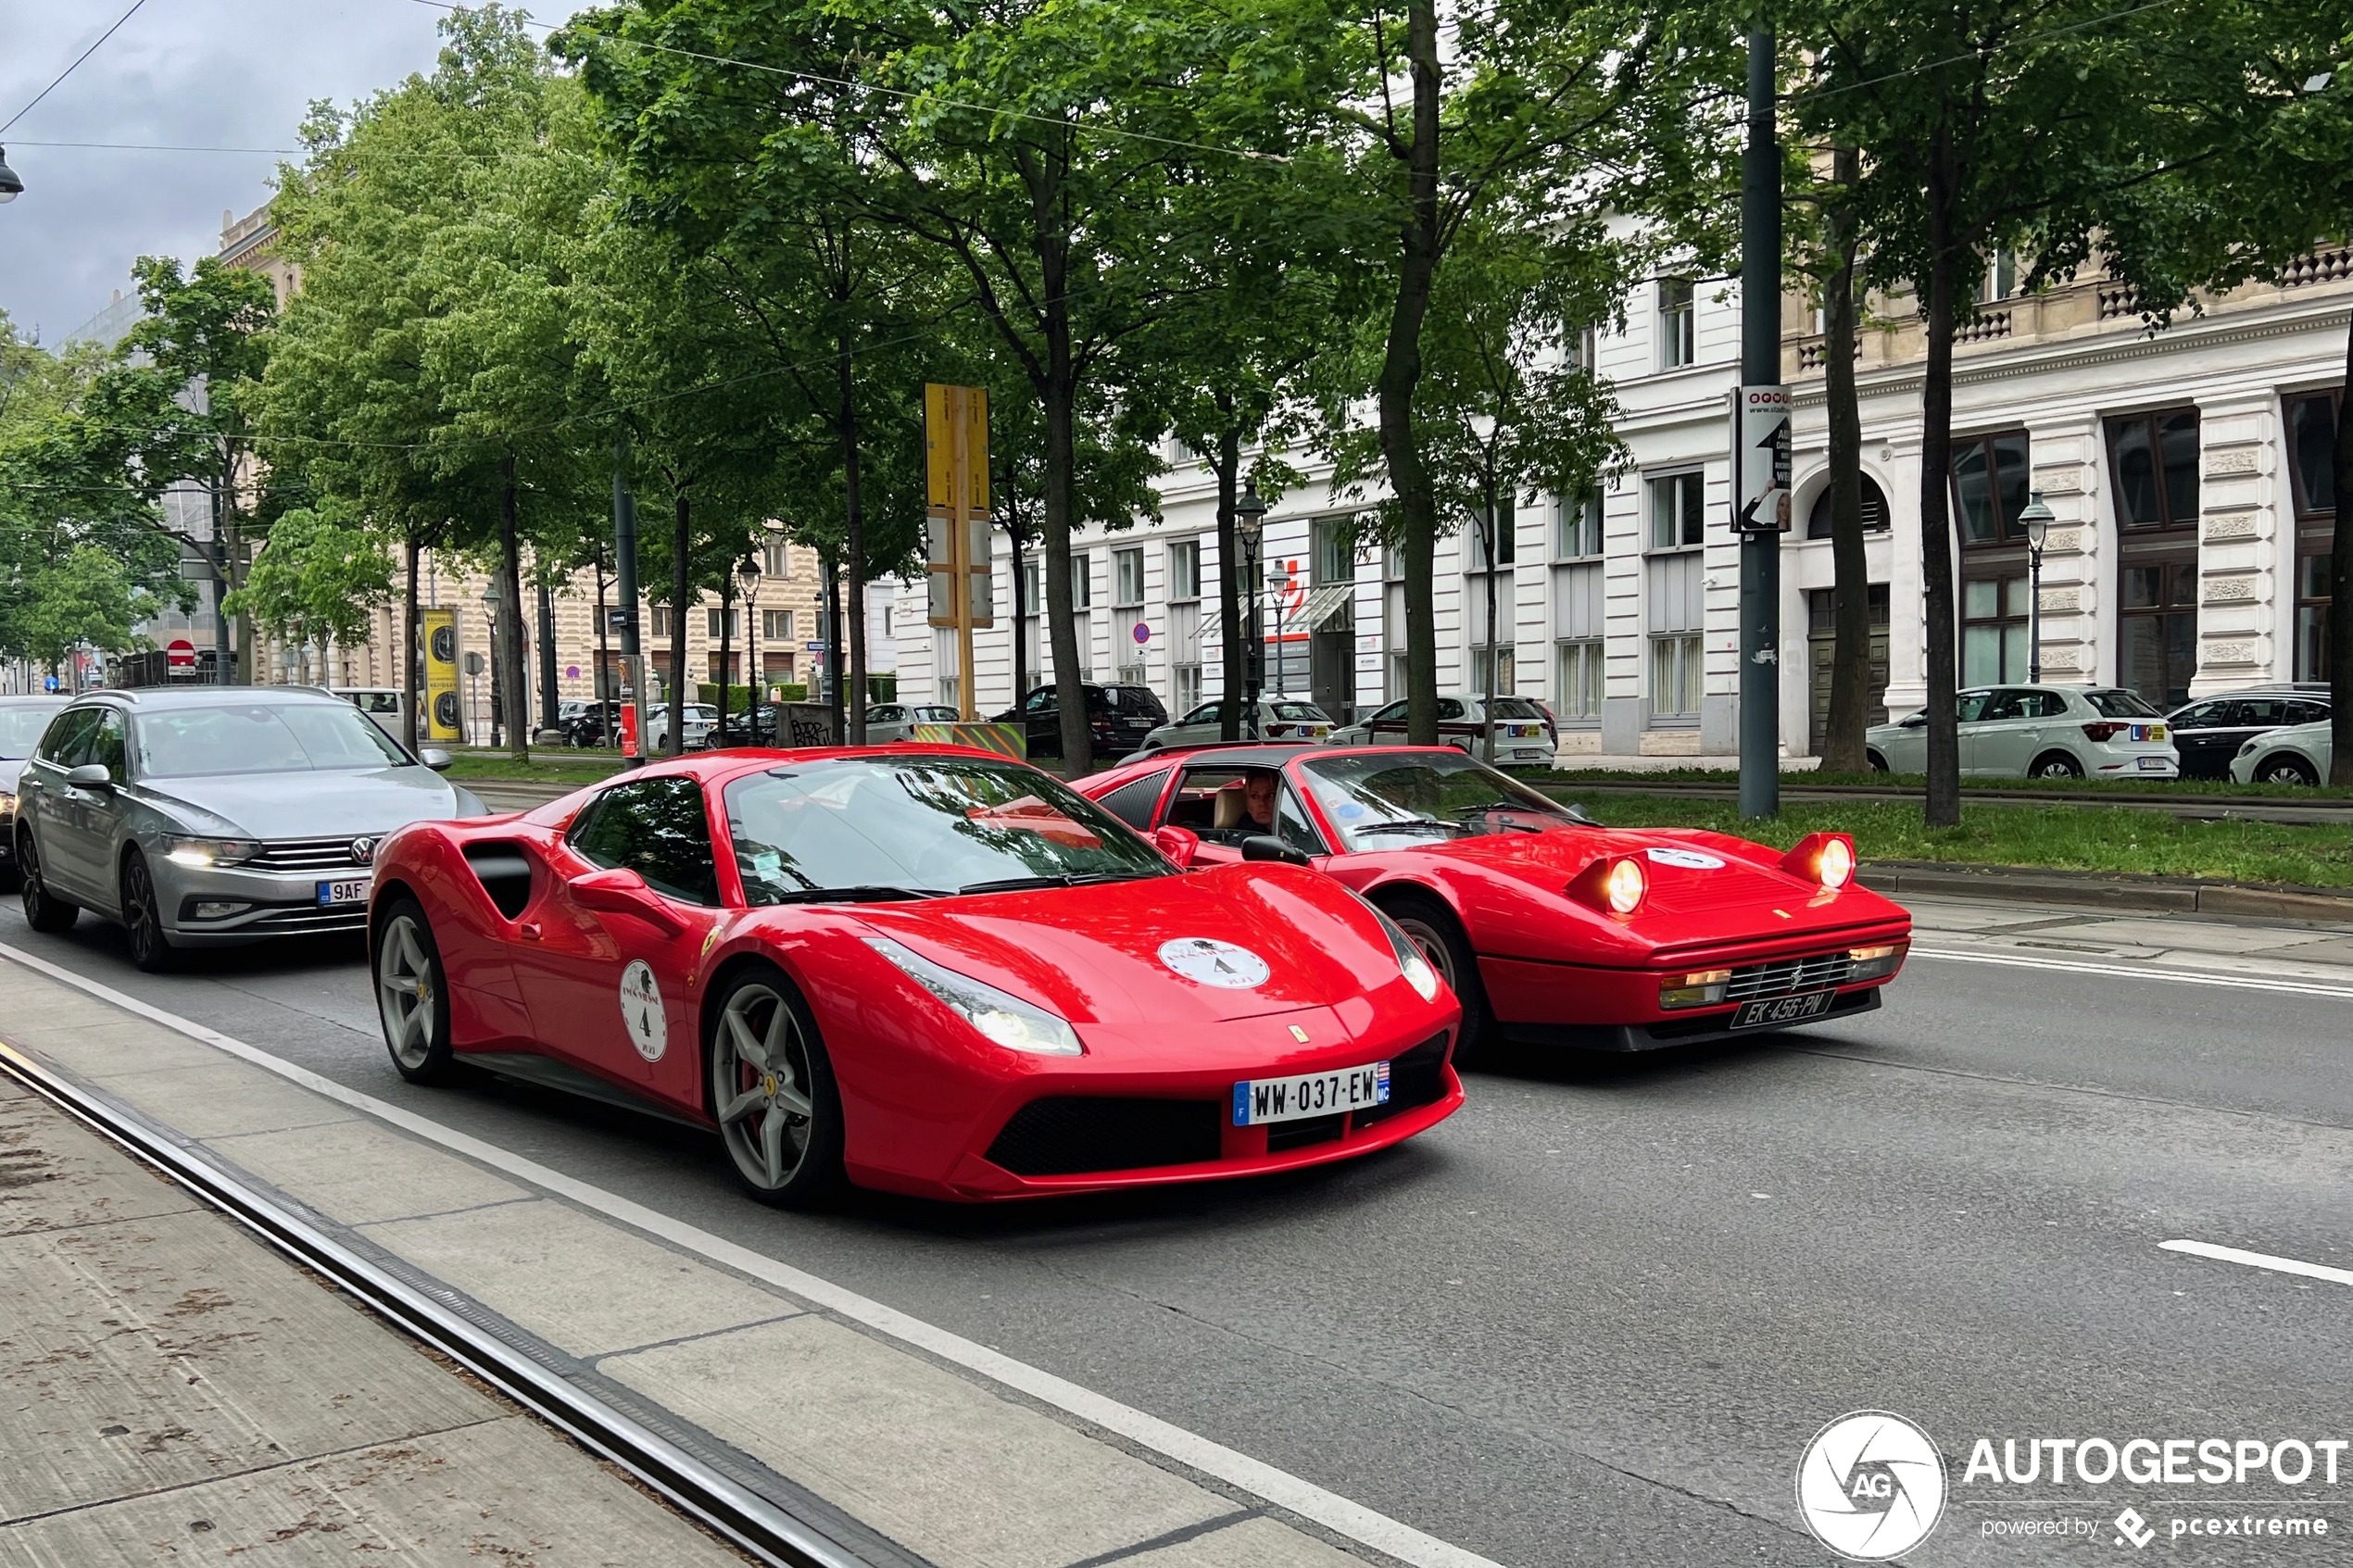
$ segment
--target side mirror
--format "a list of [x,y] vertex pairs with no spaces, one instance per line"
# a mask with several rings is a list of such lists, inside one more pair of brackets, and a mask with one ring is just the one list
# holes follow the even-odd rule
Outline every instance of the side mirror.
[[1165,858],[1180,869],[1190,869],[1196,862],[1200,841],[1198,834],[1180,826],[1165,825],[1150,833],[1149,838]]
[[67,773],[65,782],[69,787],[89,788],[110,788],[113,783],[109,771],[106,765],[98,763],[87,763],[73,768]]
[[570,880],[567,885],[574,900],[585,908],[601,912],[628,914],[650,923],[667,936],[673,936],[686,930],[686,924],[644,882],[638,873],[625,868],[612,868],[582,874]]
[[1900,721],[1900,727],[1908,728],[1924,728],[1928,721],[1924,713],[1917,713]]
[[437,771],[447,771],[453,764],[453,758],[447,751],[438,748],[426,747],[420,750],[418,757],[420,762],[430,770]]
[[1300,866],[1310,866],[1313,859],[1305,852],[1271,834],[1255,834],[1242,839],[1240,846],[1241,859],[1246,861],[1269,861]]

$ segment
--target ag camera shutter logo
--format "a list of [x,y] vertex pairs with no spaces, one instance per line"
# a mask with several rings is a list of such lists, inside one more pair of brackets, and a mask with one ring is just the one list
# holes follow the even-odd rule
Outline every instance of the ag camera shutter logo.
[[1912,1549],[1936,1527],[1946,1499],[1946,1474],[1940,1451],[1921,1428],[1901,1416],[1880,1411],[1858,1411],[1838,1418],[1822,1428],[1806,1448],[1796,1475],[1796,1501],[1808,1529],[1833,1553],[1857,1562],[1885,1561]]

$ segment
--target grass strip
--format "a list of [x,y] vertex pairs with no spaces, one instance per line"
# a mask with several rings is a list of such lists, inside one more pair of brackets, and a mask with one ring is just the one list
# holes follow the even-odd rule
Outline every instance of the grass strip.
[[1906,802],[1792,801],[1772,821],[1743,822],[1732,800],[1610,793],[1582,800],[1585,813],[1607,826],[1705,827],[1786,848],[1812,831],[1851,833],[1863,860],[1912,860],[2209,879],[2240,883],[2325,887],[2353,887],[2353,828],[2243,821],[2197,821],[2144,810],[2081,805],[1964,807],[1959,827],[1926,829],[1919,805]]
[[545,752],[534,750],[530,762],[518,765],[507,752],[457,752],[444,776],[459,781],[484,782],[522,782],[553,784],[585,784],[598,782],[619,771],[623,761],[618,752],[581,751]]
[[[1964,793],[1976,789],[2047,794],[2056,798],[2125,794],[2139,796],[2196,795],[2299,799],[2353,798],[2353,788],[2235,783],[2230,780],[2161,779],[2121,776],[2062,780],[2001,777],[1964,778],[1959,783]],[[1644,771],[1594,769],[1511,770],[1516,775],[1535,784],[1604,783],[1628,784],[1653,782],[1737,786],[1738,771],[1730,770],[1677,768]],[[1791,770],[1780,774],[1786,785],[1857,785],[1879,789],[1924,790],[1925,775],[1872,772],[1852,773]]]

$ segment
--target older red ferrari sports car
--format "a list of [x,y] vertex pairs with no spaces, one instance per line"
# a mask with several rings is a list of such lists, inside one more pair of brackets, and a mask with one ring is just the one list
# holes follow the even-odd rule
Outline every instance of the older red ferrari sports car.
[[521,815],[409,825],[379,847],[370,911],[372,975],[394,1065],[411,1082],[444,1079],[459,1062],[654,1110],[717,1130],[743,1186],[772,1203],[817,1201],[841,1182],[963,1201],[1218,1178],[1340,1160],[1400,1142],[1450,1115],[1463,1097],[1448,1058],[1459,1007],[1402,931],[1327,877],[1278,866],[1182,874],[1157,846],[1047,774],[986,751],[901,746],[720,753],[645,768]]
[[1855,848],[1845,834],[1814,834],[1785,853],[1730,835],[1693,830],[1611,829],[1451,747],[1268,747],[1217,746],[1138,758],[1083,782],[1082,790],[1131,825],[1163,835],[1180,828],[1197,835],[1196,864],[1262,859],[1315,866],[1365,897],[1404,928],[1463,1000],[1459,1061],[1491,1033],[1523,1043],[1628,1052],[1840,1017],[1873,1009],[1907,951],[1911,920],[1901,907],[1854,884]]

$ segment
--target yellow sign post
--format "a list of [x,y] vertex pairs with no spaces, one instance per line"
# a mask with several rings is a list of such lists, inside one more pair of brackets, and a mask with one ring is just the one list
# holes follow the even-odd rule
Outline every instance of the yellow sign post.
[[465,739],[458,688],[460,657],[456,609],[429,608],[421,610],[421,638],[425,655],[423,665],[424,723],[421,731],[422,738],[437,743],[458,743]]
[[964,721],[977,720],[973,631],[993,626],[993,567],[989,521],[989,466],[986,389],[927,383],[925,390],[927,481],[927,564],[929,571],[929,624],[958,631],[958,707]]

